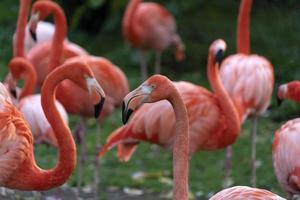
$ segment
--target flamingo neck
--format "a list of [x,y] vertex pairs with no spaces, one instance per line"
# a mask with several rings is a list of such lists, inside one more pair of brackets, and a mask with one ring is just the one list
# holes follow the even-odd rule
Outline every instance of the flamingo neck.
[[250,35],[249,31],[250,21],[250,16],[252,4],[252,0],[242,0],[240,6],[238,20],[237,39],[237,52],[240,53],[246,54],[250,54]]
[[51,71],[60,65],[63,53],[63,50],[64,40],[67,33],[67,24],[66,17],[63,10],[56,4],[54,4],[51,2],[46,2],[44,3],[49,3],[49,8],[51,9],[51,13],[53,13],[55,26],[55,32],[53,38],[52,44],[51,59],[50,63],[48,67],[50,71]]
[[122,28],[123,36],[130,41],[136,42],[138,36],[138,32],[136,24],[134,23],[133,22],[135,18],[135,14],[139,5],[142,1],[143,0],[130,0],[125,11],[125,12],[122,23]]
[[207,68],[208,72],[208,76],[210,84],[218,100],[219,104],[221,108],[221,112],[223,112],[227,124],[227,128],[226,133],[224,133],[222,140],[222,144],[219,146],[223,147],[227,146],[233,143],[239,135],[240,131],[240,122],[238,113],[230,97],[224,87],[221,81],[221,79],[219,73],[219,64],[215,62],[215,57],[213,52],[210,52],[209,55],[208,60],[208,64]]
[[23,183],[20,189],[33,190],[47,190],[61,185],[67,181],[74,169],[76,165],[76,147],[73,139],[70,130],[63,120],[56,107],[55,102],[55,95],[56,86],[61,82],[67,78],[64,74],[69,73],[70,68],[61,68],[48,75],[45,81],[41,91],[41,102],[45,115],[51,126],[54,132],[56,138],[58,142],[58,162],[53,169],[45,170],[39,168],[35,163],[33,158],[33,161],[27,161],[30,162],[34,162],[33,164],[28,164],[28,167],[25,173],[28,174],[22,181]]
[[175,113],[176,120],[175,129],[175,134],[173,150],[173,169],[174,183],[173,190],[174,200],[188,200],[188,185],[189,163],[189,127],[187,111],[185,106],[177,90],[173,84],[171,84],[172,89],[172,93],[168,100],[172,105]]
[[37,81],[37,76],[34,67],[28,62],[22,61],[20,64],[23,68],[24,85],[19,97],[21,99],[26,96],[33,94],[34,92],[35,85]]
[[19,14],[18,17],[16,31],[16,39],[14,45],[13,52],[14,50],[14,57],[25,57],[24,45],[25,35],[26,26],[28,19],[29,8],[30,6],[31,0],[20,0]]

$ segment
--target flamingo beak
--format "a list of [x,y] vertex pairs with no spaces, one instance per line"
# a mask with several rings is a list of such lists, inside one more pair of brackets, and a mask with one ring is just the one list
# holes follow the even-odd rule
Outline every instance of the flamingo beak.
[[126,124],[128,121],[131,115],[134,111],[135,110],[139,108],[139,106],[146,102],[150,95],[153,89],[150,86],[146,85],[142,85],[125,96],[122,106],[122,120],[123,124]]
[[215,56],[215,62],[217,63],[221,63],[221,62],[223,58],[224,51],[225,50],[222,49],[218,50],[218,51]]
[[281,106],[281,105],[283,101],[282,99],[277,96],[277,105],[278,107]]
[[6,75],[5,81],[8,85],[10,94],[13,96],[11,97],[17,98],[16,82],[15,81],[12,74],[10,73],[8,73],[7,77]]
[[28,22],[29,27],[29,31],[32,38],[36,43],[37,41],[37,35],[36,33],[37,25],[39,18],[39,12],[35,13],[34,12],[31,16],[29,23]]
[[[90,95],[94,95],[96,93],[97,97],[96,98],[98,102],[94,106],[94,117],[97,118],[98,118],[101,113],[105,100],[105,93],[102,88],[99,84],[95,78],[86,77],[88,78],[86,78],[88,90],[90,94]],[[100,96],[100,100],[99,102],[99,98]],[[95,93],[94,92],[95,90]]]

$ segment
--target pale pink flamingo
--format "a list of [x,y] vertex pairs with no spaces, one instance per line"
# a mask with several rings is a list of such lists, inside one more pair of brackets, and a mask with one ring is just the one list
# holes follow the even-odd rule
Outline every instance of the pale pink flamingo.
[[[209,80],[214,93],[210,92],[204,88],[187,82],[182,82],[174,83],[182,98],[187,110],[189,119],[189,155],[197,151],[222,149],[235,142],[240,132],[240,124],[237,112],[231,99],[224,88],[221,82],[218,69],[221,56],[226,47],[224,40],[217,40],[211,44],[209,50],[208,63],[207,67]],[[102,149],[99,153],[99,156],[103,156],[106,151],[117,145],[118,145],[118,155],[121,161],[128,161],[136,149],[139,142],[144,141],[151,143],[157,144],[171,150],[174,146],[174,142],[176,129],[175,122],[175,116],[171,105],[166,101],[160,101],[154,104],[146,104],[140,107],[133,115],[132,119],[125,125],[117,129],[110,135]],[[124,118],[125,123],[128,119]]]
[[256,200],[285,200],[285,199],[267,190],[263,189],[247,187],[248,186],[237,186],[233,187],[227,188],[219,192],[210,198],[209,200]]
[[160,73],[161,69],[160,65],[161,59],[161,54],[164,50],[170,46],[174,46],[176,49],[176,60],[180,61],[184,59],[184,45],[181,40],[180,36],[178,35],[177,30],[176,23],[173,16],[164,7],[159,4],[152,2],[142,2],[142,0],[130,0],[128,4],[123,18],[122,25],[122,32],[125,39],[134,47],[140,49],[141,73],[141,77],[144,81],[147,76],[147,67],[146,60],[144,55],[144,51],[149,50],[154,50],[156,54],[155,69],[155,73]]
[[[51,126],[47,120],[44,114],[41,104],[41,94],[33,94],[34,89],[36,81],[36,74],[34,68],[30,62],[24,58],[18,57],[12,59],[9,64],[9,70],[14,82],[18,80],[24,80],[24,85],[19,95],[17,95],[17,107],[21,112],[28,123],[31,129],[34,139],[34,143],[44,143],[52,145],[57,147],[57,141],[53,130]],[[57,101],[55,101],[57,108],[65,123],[68,124],[68,116],[63,106]]]
[[[283,125],[282,125],[280,129],[276,131],[275,136],[273,143],[272,149],[273,159],[273,165],[276,176],[279,183],[285,192],[286,191],[288,194],[288,198],[293,200],[293,195],[300,194],[300,159],[298,159],[300,152],[298,141],[300,140],[300,118],[295,118],[297,119],[290,120]],[[286,84],[281,85],[278,90],[277,96],[279,104],[285,99],[289,99],[296,102],[300,102],[300,81],[293,81]]]
[[[41,101],[44,112],[54,131],[58,144],[58,164],[52,169],[42,169],[37,166],[33,150],[33,139],[32,134],[27,123],[24,119],[22,115],[12,103],[4,86],[0,83],[0,121],[1,155],[0,165],[1,171],[0,186],[22,190],[38,190],[36,191],[47,190],[59,186],[66,182],[76,166],[76,147],[69,128],[62,119],[55,105],[55,89],[58,84],[65,79],[70,79],[89,91],[93,100],[93,104],[98,104],[98,102],[103,101],[104,94],[101,88],[95,79],[91,70],[84,63],[74,62],[62,66],[51,73],[46,79],[42,89],[42,97]],[[99,109],[95,112],[99,114]]]
[[187,111],[185,107],[184,103],[177,89],[174,85],[169,79],[164,76],[160,75],[154,75],[148,79],[139,87],[133,91],[128,94],[124,99],[122,112],[123,120],[126,123],[132,112],[142,105],[144,103],[152,103],[160,101],[165,100],[171,104],[175,114],[175,120],[174,124],[175,128],[174,135],[173,162],[174,186],[173,188],[174,200],[188,200],[188,183],[189,149],[189,127]]
[[[252,170],[251,183],[254,187],[256,184],[256,146],[257,124],[257,118],[265,112],[269,104],[273,89],[274,81],[274,74],[273,67],[267,59],[261,56],[254,54],[250,54],[249,29],[251,7],[252,5],[252,0],[241,0],[241,1],[238,19],[237,40],[237,53],[228,57],[222,62],[220,70],[220,75],[223,83],[230,96],[231,96],[239,114],[240,120],[242,123],[249,116],[251,116],[253,120],[253,130],[251,136],[251,166]],[[231,171],[231,160],[232,150],[230,146],[226,153],[225,167],[226,171],[225,180],[225,184],[228,182]]]

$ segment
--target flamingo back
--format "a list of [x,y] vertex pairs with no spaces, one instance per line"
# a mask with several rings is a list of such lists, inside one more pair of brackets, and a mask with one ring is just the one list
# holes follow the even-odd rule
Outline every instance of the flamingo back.
[[253,188],[245,186],[237,186],[229,188],[228,188],[221,191],[216,194],[212,197],[211,196],[210,200],[240,200],[244,199],[251,200],[285,200],[285,199],[269,191],[263,189]]
[[276,131],[272,149],[273,160],[273,164],[276,176],[279,183],[284,190],[290,193],[300,193],[300,159],[298,158],[300,154],[300,149],[299,145],[300,137],[300,117],[295,119],[291,120],[284,124],[280,129]]
[[223,83],[230,96],[232,96],[234,102],[238,110],[242,122],[249,114],[258,115],[262,114],[267,108],[269,104],[274,84],[274,75],[273,68],[270,62],[266,58],[256,55],[237,54],[230,56],[223,61],[221,65],[220,74]]

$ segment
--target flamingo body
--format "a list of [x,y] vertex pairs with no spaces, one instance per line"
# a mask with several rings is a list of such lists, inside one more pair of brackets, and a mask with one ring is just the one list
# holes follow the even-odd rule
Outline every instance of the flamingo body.
[[[37,76],[37,86],[41,86],[44,80],[51,70],[47,67],[51,62],[51,53],[53,48],[52,43],[52,41],[48,41],[34,46],[28,53],[27,56],[28,60],[32,63],[36,70]],[[75,56],[82,55],[88,55],[88,54],[84,49],[77,45],[73,43],[67,42],[69,41],[64,41],[63,50],[60,61],[60,63],[62,63],[67,59]]]
[[244,199],[251,200],[283,200],[285,199],[267,190],[255,188],[253,188],[245,186],[236,186],[234,187],[228,188],[221,191],[216,194],[212,197],[211,196],[210,200],[240,200]]
[[[45,116],[41,105],[41,96],[39,95],[32,95],[22,98],[18,104],[18,108],[28,123],[31,129],[34,139],[35,143],[44,143],[52,145],[57,147],[57,141],[56,139],[52,128]],[[66,124],[68,124],[68,116],[63,106],[57,101],[56,102],[56,106],[59,112]]]
[[295,119],[291,120],[284,124],[280,129],[276,131],[272,149],[273,157],[273,164],[276,176],[279,183],[284,190],[290,194],[300,194],[300,160],[298,157],[300,154],[300,150],[298,142],[300,139],[300,117]]
[[261,56],[257,55],[237,54],[230,56],[223,61],[221,65],[220,74],[224,86],[233,100],[238,110],[241,122],[245,120],[249,114],[252,115],[261,115],[267,108],[269,104],[274,84],[274,73],[273,68],[271,64],[268,60]]

